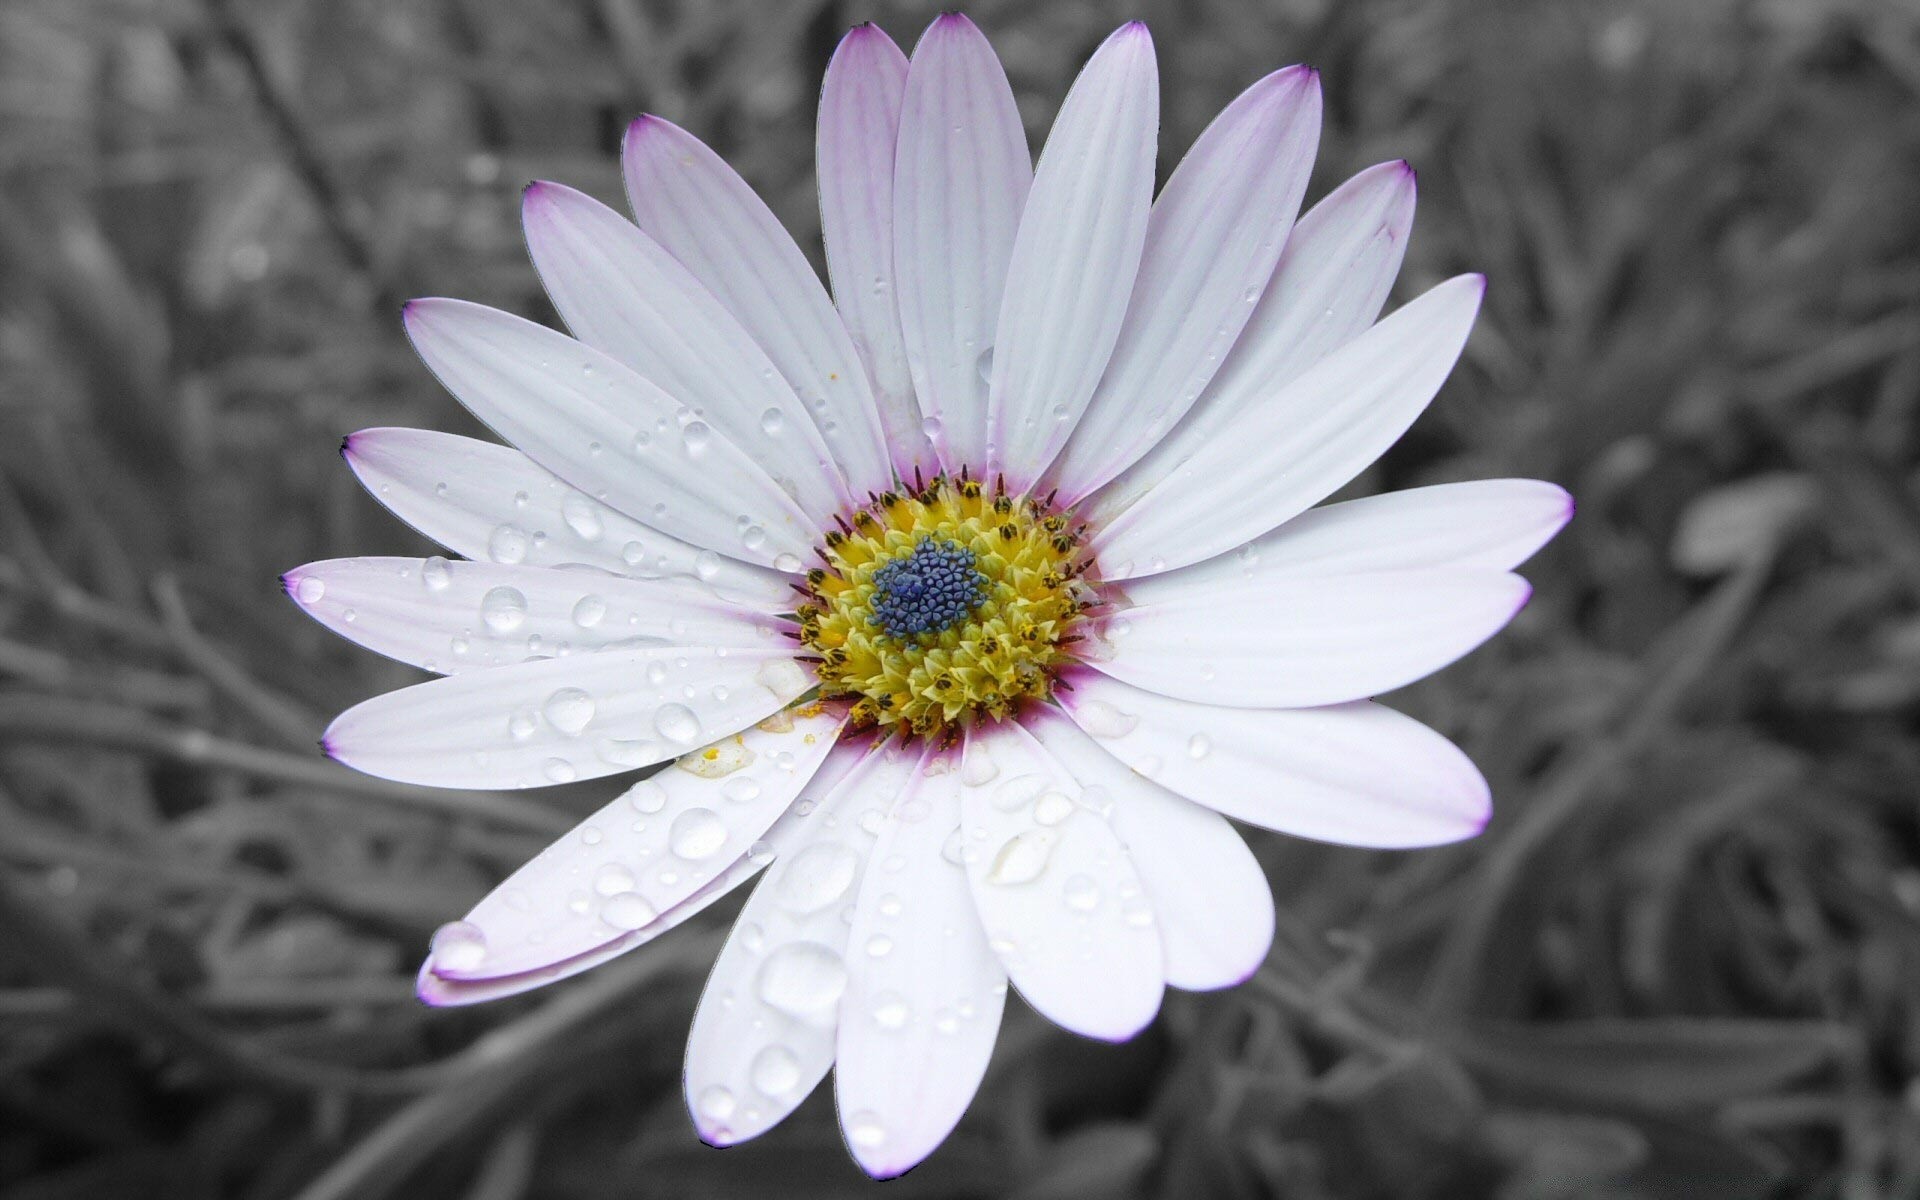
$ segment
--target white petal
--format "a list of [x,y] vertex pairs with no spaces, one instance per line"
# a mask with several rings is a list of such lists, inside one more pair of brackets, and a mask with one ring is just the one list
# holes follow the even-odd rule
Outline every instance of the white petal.
[[1509,571],[1528,559],[1572,518],[1573,500],[1561,487],[1535,480],[1497,479],[1430,486],[1382,494],[1312,509],[1235,551],[1173,571],[1129,581],[1125,591],[1137,603],[1151,603],[1182,592],[1193,595],[1228,585],[1434,568]]
[[1043,150],[1014,245],[995,337],[988,404],[988,448],[1015,493],[1029,490],[1065,443],[1106,368],[1122,326],[1141,261],[1152,200],[1158,115],[1158,78],[1151,39],[1144,24],[1132,21],[1111,35],[1093,55],[1067,95]]
[[1400,848],[1443,844],[1478,834],[1490,814],[1486,781],[1458,747],[1418,722],[1377,704],[1361,702],[1314,709],[1264,710],[1213,707],[1165,697],[1088,672],[1064,698],[1068,713],[1109,751],[1137,773],[1189,799],[1240,820],[1304,838],[1357,846]]
[[1292,229],[1275,272],[1229,357],[1188,414],[1132,467],[1101,491],[1084,513],[1099,522],[1111,518],[1203,448],[1219,439],[1249,408],[1266,403],[1282,386],[1372,325],[1400,268],[1414,211],[1414,173],[1402,162],[1391,162],[1358,173],[1302,216]]
[[436,431],[384,428],[359,431],[345,439],[341,453],[368,491],[404,521],[454,553],[476,560],[537,566],[582,565],[633,577],[699,579],[723,597],[762,611],[778,611],[791,604],[790,577],[676,539],[609,508],[572,487],[513,448]]
[[1103,809],[1111,797],[1090,794],[1018,723],[1011,721],[969,733],[961,772],[963,825],[960,854],[966,866],[974,901],[991,946],[1022,995],[1041,1014],[1072,1031],[1111,1041],[1130,1039],[1155,1017],[1163,991],[1163,963],[1152,908]]
[[557,310],[576,338],[626,365],[720,431],[768,475],[781,483],[819,525],[847,507],[852,497],[812,417],[746,330],[672,255],[618,213],[585,194],[555,183],[536,183],[526,188],[522,219],[533,261]]
[[[691,915],[680,910],[698,895],[706,903],[750,874],[767,856],[748,851],[808,787],[837,739],[845,711],[785,716],[694,751],[626,791],[518,869],[457,924],[441,931],[427,966],[444,983],[502,980],[569,964],[576,956],[596,954],[595,962],[651,939],[669,926],[662,917]],[[715,883],[724,883],[715,893],[702,896]]]
[[851,1153],[871,1176],[891,1179],[920,1162],[948,1136],[971,1101],[986,1070],[1000,1024],[1007,978],[986,940],[959,857],[960,789],[952,755],[930,761],[918,786],[896,806],[881,829],[861,891],[849,942],[850,979],[839,1030],[835,1075],[838,1111]]
[[1245,542],[1310,507],[1356,476],[1398,439],[1426,407],[1445,380],[1466,341],[1484,290],[1483,277],[1467,274],[1439,284],[1241,414],[1129,508],[1101,525],[1094,541],[1108,579],[1153,573],[1203,560]]
[[854,27],[843,38],[825,72],[817,121],[817,160],[823,240],[835,304],[868,371],[895,471],[910,480],[916,467],[929,477],[939,469],[924,433],[895,298],[897,282],[893,256],[894,163],[908,66],[906,57],[883,31],[870,23]]
[[850,338],[818,277],[791,237],[745,181],[697,138],[659,117],[644,116],[628,127],[622,159],[628,194],[640,228],[671,253],[733,313],[816,417],[822,434],[857,495],[889,484],[891,470],[866,373]]
[[1527,601],[1531,589],[1522,578],[1493,570],[1429,570],[1302,578],[1284,577],[1225,582],[1185,580],[1152,590],[1153,599],[1115,617],[1105,632],[1113,651],[1093,663],[1102,671],[1143,688],[1202,703],[1261,708],[1304,707],[1338,703],[1384,693],[1418,680],[1469,652],[1504,627]]
[[1153,206],[1138,276],[1114,354],[1085,414],[1049,474],[1071,504],[1108,481],[1148,450],[1196,401],[1252,315],[1287,240],[1311,170],[1320,127],[1321,103],[1318,75],[1310,68],[1295,67],[1272,73],[1242,93],[1196,140]]
[[598,500],[673,535],[742,560],[795,570],[815,539],[816,526],[785,492],[725,436],[690,415],[679,402],[613,359],[562,334],[504,312],[457,300],[433,299],[411,301],[404,314],[408,330],[424,362],[464,406],[541,465]]
[[903,99],[894,185],[894,241],[900,318],[919,402],[944,465],[952,472],[966,466],[980,473],[986,461],[986,373],[1013,244],[1033,174],[1022,124],[1004,70],[981,32],[966,17],[950,12],[935,19],[914,49]]
[[1131,770],[1065,716],[1044,708],[1028,724],[1037,739],[1087,788],[1104,788],[1113,798],[1111,822],[1131,858],[1159,923],[1168,984],[1192,990],[1223,988],[1242,983],[1258,969],[1271,946],[1276,911],[1267,877],[1241,837],[1226,819],[1171,792]]
[[445,677],[374,697],[344,712],[330,725],[323,742],[329,754],[355,769],[384,778],[443,787],[514,789],[596,778],[661,762],[769,716],[813,686],[813,674],[783,651],[640,646],[559,659],[546,659]]
[[685,1077],[686,1098],[700,1137],[722,1147],[755,1137],[781,1120],[811,1092],[833,1061],[837,1026],[848,977],[848,920],[881,820],[898,795],[910,787],[920,754],[889,748],[873,752],[828,793],[808,821],[808,837],[794,851],[778,856],[742,909],[708,979],[689,1033]]
[[364,557],[309,563],[283,575],[286,592],[312,617],[357,644],[423,669],[449,674],[620,646],[645,645],[754,648],[782,645],[786,627],[772,617],[750,613],[716,599],[703,585],[690,580],[636,580],[589,571],[430,559]]

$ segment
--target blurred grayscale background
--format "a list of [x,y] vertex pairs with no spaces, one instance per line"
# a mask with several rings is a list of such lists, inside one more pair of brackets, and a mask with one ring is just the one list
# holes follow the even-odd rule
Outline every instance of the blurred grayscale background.
[[[1324,71],[1328,126],[1310,201],[1357,167],[1403,155],[1420,169],[1420,211],[1397,302],[1454,271],[1484,270],[1492,287],[1467,355],[1432,411],[1357,489],[1516,473],[1563,482],[1580,498],[1575,524],[1531,566],[1537,598],[1504,637],[1394,702],[1461,740],[1493,781],[1499,814],[1484,838],[1436,852],[1380,855],[1253,834],[1283,908],[1279,943],[1261,975],[1231,993],[1170,996],[1161,1020],[1131,1045],[1097,1046],[1013,1007],[983,1093],[951,1142],[887,1197],[1501,1198],[1920,1197],[1920,243],[1920,6],[1912,0],[1143,0],[1042,4],[981,0],[970,9],[1004,56],[1036,147],[1078,63],[1117,22],[1147,18],[1162,56],[1164,174],[1217,108],[1270,68],[1307,60]],[[320,758],[314,739],[329,714],[414,675],[310,624],[279,594],[278,572],[313,558],[429,550],[358,489],[335,448],[356,427],[399,424],[478,432],[413,357],[397,320],[406,296],[454,294],[549,318],[518,236],[520,185],[553,177],[619,204],[617,134],[640,111],[663,113],[720,148],[817,256],[811,136],[818,78],[842,29],[872,17],[910,47],[932,4],[646,0],[6,0],[0,7],[0,1193],[12,1199],[574,1200],[867,1194],[839,1141],[826,1088],[762,1142],[721,1153],[695,1141],[677,1080],[688,1016],[730,905],[593,977],[475,1011],[429,1012],[410,989],[426,936],[616,784],[474,800],[360,779]]]

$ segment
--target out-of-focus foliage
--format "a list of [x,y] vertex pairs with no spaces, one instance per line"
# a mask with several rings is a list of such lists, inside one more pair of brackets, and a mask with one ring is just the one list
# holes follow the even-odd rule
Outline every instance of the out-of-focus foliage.
[[[1120,19],[1148,18],[1163,58],[1163,171],[1230,95],[1275,65],[1311,60],[1328,86],[1328,132],[1313,195],[1370,161],[1404,155],[1420,169],[1421,209],[1400,297],[1463,268],[1490,275],[1489,304],[1460,369],[1432,412],[1362,488],[1516,473],[1563,481],[1582,501],[1576,524],[1529,569],[1537,599],[1504,638],[1395,701],[1459,738],[1493,779],[1500,813],[1485,838],[1441,852],[1382,856],[1255,835],[1285,911],[1269,966],[1238,991],[1171,999],[1159,1024],[1127,1047],[1091,1046],[1014,1010],[985,1088],[955,1138],[890,1197],[1601,1197],[1920,1196],[1920,496],[1920,7],[1911,0],[1154,0],[1045,4],[987,0],[971,9],[1005,56],[1036,145],[1078,62]],[[606,792],[595,785],[518,798],[447,796],[360,780],[322,761],[311,744],[327,713],[411,675],[331,638],[280,600],[276,572],[312,558],[425,549],[358,490],[332,449],[353,428],[394,423],[474,431],[405,347],[398,300],[450,293],[550,317],[518,243],[518,186],[549,176],[617,201],[617,132],[643,109],[680,121],[735,161],[805,243],[816,239],[810,136],[816,80],[841,29],[872,17],[909,45],[931,4],[640,0],[7,0],[0,19],[0,1191],[18,1200],[100,1197],[815,1197],[863,1191],[822,1093],[762,1143],[718,1153],[696,1143],[679,1100],[679,1049],[716,927],[689,928],[593,978],[482,1010],[433,1013],[413,1003],[409,976],[428,932]]]

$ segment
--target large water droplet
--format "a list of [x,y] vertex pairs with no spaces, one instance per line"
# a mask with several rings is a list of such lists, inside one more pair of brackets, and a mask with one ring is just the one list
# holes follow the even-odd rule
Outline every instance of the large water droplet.
[[301,603],[309,605],[317,603],[324,597],[326,589],[324,581],[316,577],[306,576],[298,579],[295,585],[295,596]]
[[518,589],[507,586],[497,586],[487,591],[482,597],[481,614],[484,624],[496,634],[508,634],[519,628],[527,618],[527,602],[525,597]]
[[778,436],[784,428],[784,415],[778,407],[770,407],[761,414],[760,423],[763,432],[770,436]]
[[684,811],[674,818],[669,831],[669,847],[676,856],[689,860],[700,860],[711,856],[724,845],[728,837],[728,826],[718,815],[706,808],[696,807]]
[[799,696],[812,686],[813,681],[807,670],[793,659],[775,658],[764,662],[756,671],[755,680],[782,702],[789,701]]
[[543,774],[548,781],[555,784],[573,783],[578,777],[578,771],[570,762],[562,758],[554,757],[546,760],[543,765]]
[[683,441],[688,455],[692,458],[700,458],[708,449],[712,439],[712,429],[704,422],[696,420],[687,423],[681,430]]
[[430,961],[433,972],[456,974],[469,972],[479,967],[487,955],[488,949],[484,933],[476,926],[464,920],[440,926],[431,939]]
[[749,776],[740,776],[729,781],[722,789],[723,796],[730,801],[738,803],[748,803],[758,798],[762,790],[760,784]]
[[1060,790],[1047,790],[1034,801],[1033,818],[1041,826],[1055,826],[1066,820],[1072,813],[1075,807],[1074,800]]
[[1042,775],[1035,773],[1020,776],[1007,780],[996,788],[992,797],[993,806],[1002,811],[1013,812],[1024,808],[1048,787],[1048,780]]
[[859,869],[859,857],[852,849],[838,842],[817,842],[806,847],[789,859],[778,881],[778,897],[787,908],[802,915],[817,912],[840,900],[848,892]]
[[800,1065],[794,1054],[784,1046],[770,1045],[758,1051],[750,1065],[749,1078],[754,1087],[768,1097],[778,1098],[788,1095],[801,1081]]
[[654,724],[657,734],[667,741],[689,746],[699,738],[702,723],[692,710],[678,703],[663,704],[655,713]]
[[801,941],[786,944],[773,952],[762,965],[758,980],[759,997],[772,1008],[793,1017],[821,1026],[832,1021],[847,981],[847,971],[840,955],[830,948],[815,942]]
[[701,1115],[712,1120],[723,1121],[730,1119],[737,1107],[737,1102],[732,1092],[724,1086],[714,1085],[703,1090],[696,1099],[696,1104]]
[[625,891],[610,896],[601,904],[600,915],[602,920],[609,925],[622,930],[636,930],[652,923],[659,915],[652,904],[635,892]]
[[604,522],[598,508],[592,501],[577,493],[570,493],[562,499],[561,510],[562,517],[568,527],[582,540],[592,542],[600,539],[604,532]]
[[905,999],[899,992],[887,991],[875,996],[872,1002],[871,1015],[875,1023],[884,1029],[895,1030],[903,1028],[910,1018],[911,1012],[910,1007]]
[[696,553],[693,562],[695,572],[698,578],[704,581],[710,581],[720,572],[722,564],[718,554],[710,550],[702,550]]
[[608,610],[607,602],[599,596],[590,594],[582,597],[574,606],[571,615],[574,623],[584,629],[590,629],[599,625],[604,619]]
[[502,525],[493,530],[488,543],[489,556],[494,562],[509,565],[524,562],[530,543],[528,535],[515,525]]
[[1074,705],[1074,713],[1082,727],[1090,734],[1099,738],[1116,738],[1124,736],[1137,727],[1139,720],[1138,715],[1127,713],[1104,701],[1090,700]]
[[443,591],[451,584],[451,574],[449,561],[445,557],[436,555],[425,559],[422,566],[421,577],[423,585],[430,591],[437,592]]
[[582,732],[594,717],[596,703],[588,693],[578,688],[561,688],[550,695],[544,705],[543,712],[549,724],[566,736],[576,736]]
[[874,1149],[884,1144],[886,1139],[885,1128],[877,1115],[869,1111],[863,1111],[846,1118],[845,1131],[850,1144],[863,1149]]
[[1002,845],[986,875],[987,882],[1002,885],[1016,885],[1030,882],[1038,878],[1044,873],[1058,837],[1052,830],[1034,829],[1019,834]]
[[668,792],[657,780],[649,779],[635,784],[627,793],[627,801],[637,812],[646,815],[656,814],[663,809],[668,799]]
[[1196,733],[1190,739],[1188,745],[1188,753],[1190,757],[1196,760],[1204,758],[1211,752],[1211,740],[1205,733]]

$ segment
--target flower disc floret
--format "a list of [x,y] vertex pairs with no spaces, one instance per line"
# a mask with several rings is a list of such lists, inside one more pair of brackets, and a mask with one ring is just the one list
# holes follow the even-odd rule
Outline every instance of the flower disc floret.
[[1023,702],[1050,697],[1056,672],[1080,637],[1076,627],[1095,596],[1081,578],[1086,566],[1081,539],[1068,513],[1053,511],[1045,500],[989,492],[978,480],[939,477],[919,490],[883,493],[830,532],[819,552],[824,565],[808,573],[809,600],[799,611],[802,643],[816,655],[821,698],[851,700],[853,723],[905,735],[948,739],[976,720],[1006,718]]

